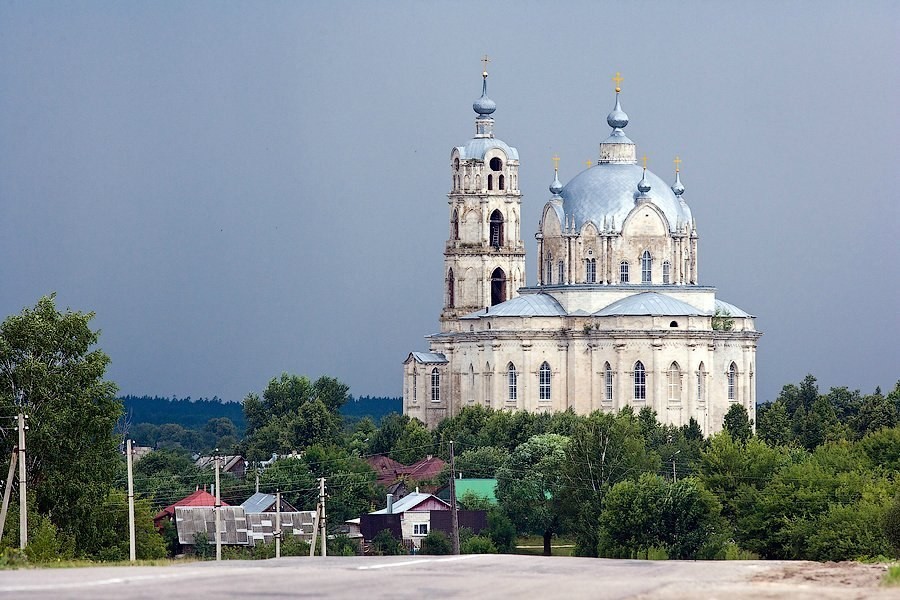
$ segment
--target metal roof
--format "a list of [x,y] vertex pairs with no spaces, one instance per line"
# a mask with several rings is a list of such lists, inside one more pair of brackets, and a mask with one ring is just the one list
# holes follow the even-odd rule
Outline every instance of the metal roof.
[[[433,494],[418,492],[413,492],[394,502],[392,508],[392,514],[398,514],[406,512],[413,509],[420,504],[431,498],[449,506],[448,504]],[[387,514],[387,507],[368,514]]]
[[498,149],[502,150],[508,159],[519,160],[518,152],[516,148],[510,146],[501,140],[496,138],[473,138],[467,142],[464,146],[457,147],[461,160],[466,159],[473,159],[483,160],[487,152],[492,149]]
[[655,292],[643,292],[619,300],[594,313],[594,316],[616,316],[620,315],[643,316],[673,316],[706,315],[707,313],[691,305],[666,295]]
[[439,353],[423,352],[413,352],[409,354],[415,361],[421,364],[445,364],[449,362],[444,355]]
[[476,318],[497,316],[502,317],[543,316],[564,316],[566,312],[556,299],[548,294],[539,293],[535,294],[525,294],[499,304],[489,307],[487,311],[481,310],[471,313],[461,318]]
[[715,305],[718,310],[728,312],[730,316],[743,318],[746,317],[752,317],[754,316],[731,304],[722,300],[716,299],[715,301]]
[[276,501],[276,495],[258,492],[255,493],[240,505],[246,513],[259,513],[264,512],[274,505]]

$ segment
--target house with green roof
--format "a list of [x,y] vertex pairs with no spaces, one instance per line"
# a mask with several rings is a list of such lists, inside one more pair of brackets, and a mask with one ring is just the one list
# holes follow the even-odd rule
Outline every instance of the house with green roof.
[[[491,505],[497,505],[496,491],[497,481],[495,478],[463,478],[455,480],[456,494],[458,500],[468,493],[487,498]],[[450,492],[449,483],[438,490],[435,495],[445,501],[449,502],[450,496]]]

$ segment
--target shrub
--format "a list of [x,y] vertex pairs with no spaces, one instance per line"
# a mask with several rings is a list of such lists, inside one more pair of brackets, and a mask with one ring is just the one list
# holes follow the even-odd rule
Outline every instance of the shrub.
[[443,531],[433,530],[422,539],[421,548],[421,554],[438,555],[448,555],[452,553],[452,546],[448,537]]
[[194,553],[200,560],[209,560],[215,556],[215,546],[210,543],[209,536],[204,532],[197,532],[194,536],[193,543]]
[[401,543],[394,538],[390,530],[386,529],[379,532],[372,540],[373,552],[377,555],[398,555],[407,553]]
[[[25,549],[25,553],[30,562],[40,563],[72,558],[73,553],[70,542],[49,519],[41,515],[37,515],[36,524],[32,529],[29,542]],[[119,560],[118,554],[113,560]]]
[[884,534],[896,553],[900,556],[900,493],[894,499],[893,503],[887,509],[883,518],[883,528]]
[[494,554],[498,552],[497,547],[489,537],[482,536],[472,536],[461,546],[461,554]]
[[310,547],[309,543],[297,536],[289,535],[282,540],[282,556],[308,556]]

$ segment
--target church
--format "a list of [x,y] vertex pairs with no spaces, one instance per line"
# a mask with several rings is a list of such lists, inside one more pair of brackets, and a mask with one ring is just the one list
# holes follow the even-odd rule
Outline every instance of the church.
[[439,332],[427,336],[429,351],[411,352],[404,362],[403,412],[432,427],[466,406],[480,405],[506,410],[592,412],[651,406],[662,423],[680,426],[695,418],[707,436],[721,430],[724,416],[732,404],[742,404],[754,421],[756,404],[755,359],[758,337],[753,316],[716,296],[717,288],[699,283],[698,226],[687,203],[677,160],[671,186],[638,162],[635,143],[624,133],[629,120],[620,103],[620,76],[616,74],[615,105],[606,120],[612,132],[599,146],[597,161],[563,185],[558,177],[558,163],[535,237],[537,242],[536,285],[526,284],[525,247],[521,235],[521,192],[518,185],[519,151],[493,135],[496,103],[487,96],[487,71],[483,72],[482,96],[474,102],[475,136],[450,152],[451,187],[447,202],[448,234],[444,249],[444,299]]

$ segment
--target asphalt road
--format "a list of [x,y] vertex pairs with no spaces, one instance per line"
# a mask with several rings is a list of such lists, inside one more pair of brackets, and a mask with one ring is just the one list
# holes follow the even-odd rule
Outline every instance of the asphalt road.
[[194,563],[160,567],[103,567],[56,569],[31,569],[0,571],[0,597],[27,600],[42,598],[58,600],[71,598],[109,600],[203,598],[331,598],[376,599],[534,598],[673,599],[703,598],[727,600],[781,598],[820,600],[828,599],[897,598],[900,592],[831,584],[813,584],[800,578],[789,581],[758,581],[762,574],[785,568],[785,563],[770,561],[728,561],[712,562],[620,560],[502,555],[468,555],[456,557],[368,557],[288,558],[264,561],[233,561]]

